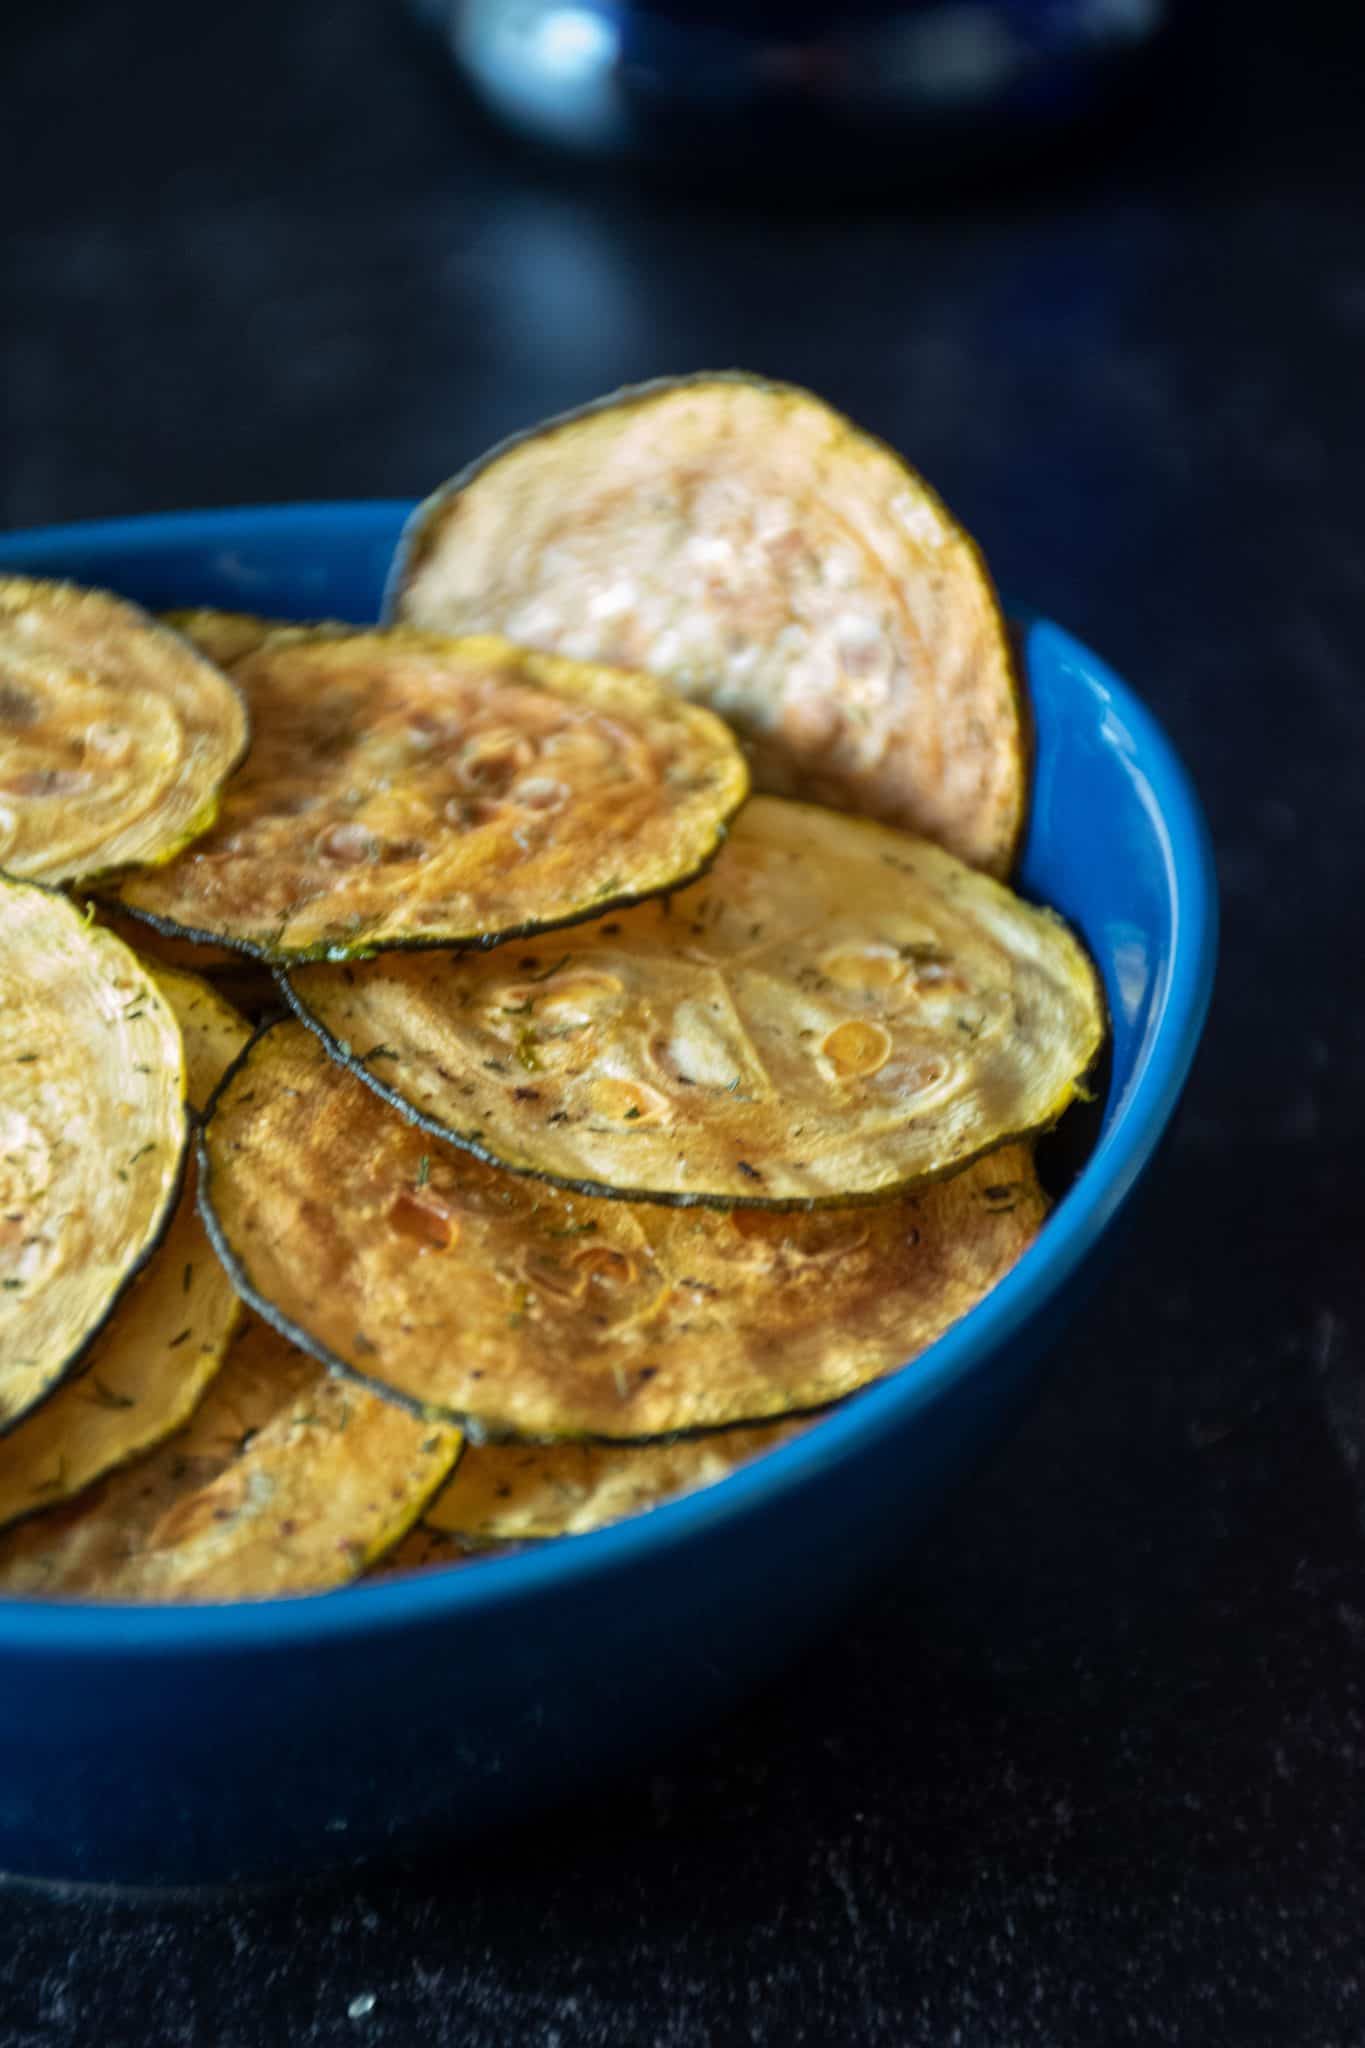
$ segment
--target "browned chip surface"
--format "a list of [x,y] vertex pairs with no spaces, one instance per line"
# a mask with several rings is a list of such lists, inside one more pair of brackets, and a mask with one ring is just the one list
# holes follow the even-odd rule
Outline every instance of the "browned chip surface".
[[627,1439],[776,1416],[829,1402],[913,1357],[978,1300],[1032,1242],[1046,1207],[1026,1148],[1011,1148],[916,1197],[871,1208],[803,1214],[701,1211],[571,1197],[495,1170],[423,1136],[327,1056],[304,1028],[290,1023],[263,1035],[221,1096],[206,1134],[207,1195],[217,1239],[241,1285],[330,1360],[494,1433]]

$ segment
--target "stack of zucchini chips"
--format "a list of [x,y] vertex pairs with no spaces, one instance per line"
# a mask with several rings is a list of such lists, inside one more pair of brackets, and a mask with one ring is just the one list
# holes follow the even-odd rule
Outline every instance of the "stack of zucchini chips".
[[1096,974],[1066,925],[1006,885],[1027,803],[1027,718],[1002,615],[977,551],[911,469],[807,393],[743,377],[643,386],[500,448],[421,507],[403,540],[380,630],[189,611],[156,621],[112,594],[11,576],[0,593],[0,1591],[143,1600],[262,1598],[583,1532],[722,1478],[930,1345],[1015,1263],[1045,1221],[1031,1144],[1081,1092],[1105,1031]]

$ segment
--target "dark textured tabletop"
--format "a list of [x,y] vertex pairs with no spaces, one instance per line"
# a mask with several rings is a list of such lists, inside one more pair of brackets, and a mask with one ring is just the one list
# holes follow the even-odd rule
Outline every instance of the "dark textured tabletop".
[[728,2043],[1019,2048],[1035,2043],[1365,2043],[1365,1031],[1365,127],[1365,45],[1316,8],[1230,7],[1196,75],[1172,73],[1134,125],[1051,175],[998,179],[972,195],[743,210],[533,170],[483,140],[396,8],[373,0],[244,0],[225,8],[19,2],[7,16],[3,97],[2,515],[9,526],[194,504],[417,492],[510,428],[638,376],[736,363],[810,383],[909,452],[983,541],[1001,584],[1091,640],[1150,697],[1198,774],[1220,853],[1226,936],[1216,1010],[1181,1128],[1111,1287],[1062,1355],[1030,1417],[885,1586],[804,1661],[696,1745],[562,1816],[498,1842],[297,1892],[153,1901],[0,1888],[0,2047],[417,2048],[728,2048]]

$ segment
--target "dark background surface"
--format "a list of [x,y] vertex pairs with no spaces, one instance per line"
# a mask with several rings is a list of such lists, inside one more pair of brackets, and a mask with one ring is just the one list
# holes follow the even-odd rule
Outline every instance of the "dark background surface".
[[10,526],[197,503],[418,492],[505,431],[633,377],[734,363],[810,383],[908,451],[981,538],[1002,584],[1091,640],[1150,697],[1197,771],[1221,853],[1226,945],[1216,1012],[1183,1123],[1116,1280],[1026,1425],[902,1567],[823,1647],[704,1741],[587,1806],[498,1843],[295,1893],[158,1902],[0,1890],[0,2047],[357,2047],[727,2048],[730,2043],[1020,2048],[1033,2043],[1365,2043],[1365,1381],[1360,1142],[1365,1106],[1362,747],[1365,743],[1365,37],[1313,8],[1228,7],[1199,71],[1171,74],[1138,121],[1059,175],[998,179],[971,197],[743,210],[536,171],[482,139],[392,5],[244,0],[220,11],[91,2],[10,12],[3,98],[2,518]]

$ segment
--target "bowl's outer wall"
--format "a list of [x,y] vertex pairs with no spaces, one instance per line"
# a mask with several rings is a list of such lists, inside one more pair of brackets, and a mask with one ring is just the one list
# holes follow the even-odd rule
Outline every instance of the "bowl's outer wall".
[[[1097,1157],[1030,1258],[1031,1285],[1006,1282],[1003,1336],[979,1355],[968,1334],[861,1401],[876,1429],[836,1419],[773,1460],[762,1483],[739,1481],[631,1527],[563,1546],[553,1570],[520,1571],[521,1559],[482,1565],[419,1588],[375,1585],[317,1602],[276,1606],[259,1626],[133,1611],[36,1609],[0,1601],[0,1871],[135,1883],[223,1881],[322,1866],[432,1833],[511,1818],[637,1760],[722,1706],[815,1634],[856,1586],[902,1553],[912,1531],[1025,1397],[1042,1356],[1093,1280],[1099,1251],[1172,1112],[1201,1028],[1212,970],[1214,908],[1208,851],[1196,803],[1141,707],[1067,634],[1034,622],[1025,637],[1038,733],[1036,789],[1022,882],[1077,923],[1103,970],[1113,1021],[1113,1072]],[[195,515],[22,535],[0,542],[0,565],[108,585],[153,607],[197,603],[287,615],[372,619],[405,506],[363,505]],[[1135,1103],[1147,1127],[1107,1178],[1096,1170]],[[1180,1002],[1170,1001],[1173,947],[1184,920]],[[956,1343],[961,1370],[926,1369]],[[308,1616],[324,1608],[347,1624],[312,1629]]]

